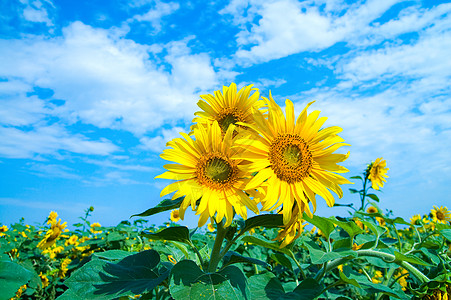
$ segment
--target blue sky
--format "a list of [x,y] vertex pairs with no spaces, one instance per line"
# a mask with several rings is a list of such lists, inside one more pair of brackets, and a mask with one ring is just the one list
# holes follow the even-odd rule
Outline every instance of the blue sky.
[[[160,154],[168,140],[189,129],[199,96],[235,82],[240,86],[254,84],[265,97],[270,91],[281,106],[287,97],[293,101],[299,113],[308,101],[317,100],[313,107],[329,118],[325,125],[343,127],[342,137],[349,143],[350,158],[342,164],[350,169],[349,177],[360,173],[370,161],[382,156],[387,160],[390,178],[380,194],[382,208],[391,209],[398,215],[407,218],[417,213],[428,213],[433,205],[450,205],[449,198],[451,131],[451,4],[446,1],[402,1],[392,0],[346,1],[334,0],[302,1],[286,0],[190,1],[119,0],[101,1],[13,0],[0,3],[0,223],[10,224],[24,217],[27,223],[42,222],[51,210],[56,210],[64,221],[73,224],[88,206],[94,206],[93,220],[111,226],[159,203],[159,192],[168,182],[152,178],[163,172]],[[321,201],[317,213],[324,216],[345,213],[337,208],[329,208]],[[356,196],[346,192],[340,203],[358,203]],[[151,218],[152,223],[159,224],[167,220],[168,214]],[[189,215],[185,224],[195,226],[194,217]]]

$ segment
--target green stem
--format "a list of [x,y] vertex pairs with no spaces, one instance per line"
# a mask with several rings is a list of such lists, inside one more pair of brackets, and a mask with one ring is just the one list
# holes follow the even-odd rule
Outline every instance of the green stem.
[[[355,251],[359,257],[363,256],[367,256],[380,258],[386,261],[390,261],[404,268],[408,271],[423,283],[431,281],[430,279],[420,271],[409,263],[408,262],[396,260],[394,255],[382,252],[366,249],[362,250]],[[325,272],[327,272],[348,261],[350,259],[344,258],[341,258],[334,260],[327,265]]]
[[221,258],[221,247],[227,231],[228,230],[223,227],[223,223],[222,221],[219,223],[217,223],[217,231],[213,248],[211,253],[209,266],[208,267],[208,272],[215,272]]
[[361,206],[360,210],[363,211],[364,211],[364,203],[367,191],[366,188],[367,183],[368,179],[367,176],[368,178],[367,174],[363,175],[365,176],[363,188],[363,193],[361,195]]
[[398,242],[398,246],[399,252],[402,252],[402,246],[401,241],[400,239],[398,230],[396,228],[395,224],[392,224],[393,227],[395,231],[396,237]]
[[202,268],[204,271],[205,266],[204,262],[200,253],[196,246],[195,246],[190,240],[189,245],[192,247],[196,254],[200,262]]
[[[299,271],[302,277],[302,279],[306,279],[307,278],[304,272],[301,267],[301,266],[295,257],[294,253],[290,250],[290,256],[294,261],[299,269]],[[297,283],[297,279],[296,277],[296,281]]]

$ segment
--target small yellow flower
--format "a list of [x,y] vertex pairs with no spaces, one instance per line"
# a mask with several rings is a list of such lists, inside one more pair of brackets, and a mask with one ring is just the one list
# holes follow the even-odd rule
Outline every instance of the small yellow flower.
[[42,272],[40,272],[39,276],[41,280],[42,284],[43,289],[44,288],[48,286],[49,284],[49,280],[45,274],[42,274]]
[[377,213],[378,211],[378,209],[376,207],[372,206],[367,209],[367,213]]
[[59,276],[60,278],[64,278],[65,277],[68,270],[68,266],[71,262],[72,260],[68,258],[66,258],[62,260],[60,268]]
[[436,206],[432,206],[435,208],[431,210],[432,220],[437,223],[441,223],[446,224],[446,222],[451,221],[451,213],[447,208],[447,207],[442,206],[439,208]]
[[21,285],[23,286],[20,286],[14,298],[10,298],[13,299],[20,299],[22,294],[27,288],[27,286],[25,285]]
[[47,232],[42,240],[38,243],[37,247],[41,249],[45,249],[53,245],[59,237],[61,234],[64,228],[66,228],[66,222],[62,224],[60,224],[61,220],[60,218],[58,222],[56,222],[56,221],[52,223],[51,227]]
[[376,217],[376,221],[378,222],[380,226],[386,226],[386,223],[384,219],[380,217]]
[[5,225],[4,225],[0,227],[0,237],[4,236],[5,235],[4,232],[8,231],[8,227]]
[[56,212],[52,211],[51,211],[49,215],[47,221],[48,219],[47,224],[51,224],[56,222],[56,217],[57,219],[58,215]]
[[343,265],[342,264],[337,267],[342,273],[343,271]]
[[419,214],[412,216],[412,218],[410,218],[410,223],[413,225],[420,225],[421,223],[421,215]]
[[178,222],[180,220],[179,209],[174,209],[176,210],[172,210],[171,213],[171,214],[170,218],[172,222]]
[[374,275],[372,279],[372,282],[376,284],[383,282],[380,280],[379,279],[379,278],[383,278],[383,275],[381,271],[377,270],[376,270]]
[[210,232],[214,232],[215,231],[215,227],[214,227],[213,223],[209,223],[207,226],[207,228]]
[[[404,292],[407,288],[407,283],[406,279],[409,275],[408,271],[404,269],[401,268],[397,270],[399,271],[395,274],[397,276],[401,276],[398,280],[398,282],[401,286],[402,290],[404,290]],[[401,275],[406,275],[404,276]]]
[[355,218],[353,219],[355,223],[359,228],[364,229],[364,224],[357,218]]
[[356,251],[360,249],[361,249],[364,244],[359,245],[358,246],[355,242],[352,247],[352,250]]
[[65,244],[66,246],[73,245],[77,246],[79,244],[78,241],[78,236],[74,235],[73,235],[67,240],[66,240]]
[[177,261],[172,255],[168,255],[168,259],[171,263],[176,264],[177,262]]
[[93,234],[103,233],[102,232],[101,230],[96,230],[96,228],[100,228],[101,227],[100,223],[99,223],[95,222],[97,223],[93,223],[89,226],[91,227],[90,230]]
[[389,169],[389,168],[386,167],[386,161],[382,159],[384,158],[379,158],[374,162],[373,162],[368,166],[367,173],[368,178],[372,183],[372,188],[378,191],[380,187],[383,187],[384,183],[382,182],[386,182],[385,178],[389,177],[386,174]]

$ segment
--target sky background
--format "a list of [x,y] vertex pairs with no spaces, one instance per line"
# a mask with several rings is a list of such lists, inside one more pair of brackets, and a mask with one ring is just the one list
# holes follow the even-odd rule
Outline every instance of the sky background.
[[[114,225],[159,203],[159,193],[168,181],[153,178],[163,172],[164,161],[159,156],[167,141],[188,130],[200,95],[211,93],[235,81],[239,87],[253,83],[264,97],[271,91],[276,101],[283,106],[287,97],[294,102],[298,114],[309,101],[316,100],[310,111],[316,109],[329,119],[324,126],[342,126],[341,136],[349,143],[350,158],[341,164],[350,169],[348,177],[361,173],[369,162],[379,157],[386,158],[390,176],[380,195],[382,209],[392,209],[397,216],[408,218],[417,213],[428,214],[433,205],[450,205],[449,188],[451,176],[451,4],[447,1],[408,1],[386,0],[352,1],[329,0],[309,1],[279,0],[218,1],[90,0],[0,0],[0,223],[11,224],[24,217],[26,223],[43,222],[51,210],[57,211],[63,220],[72,225],[87,207],[94,206],[93,220],[105,225]],[[320,200],[317,215],[346,215],[346,209],[328,207]],[[344,187],[345,195],[338,203],[360,203],[358,198],[346,189],[361,187],[357,185]],[[168,220],[168,213],[150,218],[151,223],[158,224]],[[196,226],[195,217],[189,215],[183,225]]]

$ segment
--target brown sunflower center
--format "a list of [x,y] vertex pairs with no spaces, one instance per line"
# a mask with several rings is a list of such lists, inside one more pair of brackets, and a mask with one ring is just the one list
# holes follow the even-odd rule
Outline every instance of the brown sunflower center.
[[305,141],[299,136],[292,134],[285,134],[283,135],[279,135],[271,144],[269,152],[269,159],[273,170],[278,178],[289,183],[297,182],[309,175],[312,168],[313,158],[312,160],[312,155]]
[[445,220],[445,216],[443,212],[439,211],[437,211],[436,214],[437,219],[440,220]]
[[232,124],[236,124],[238,122],[243,122],[245,119],[243,113],[239,111],[236,107],[232,108],[226,108],[218,115],[217,120],[222,132],[225,133],[230,125]]
[[237,179],[237,172],[238,170],[234,163],[229,159],[219,154],[213,153],[209,153],[209,154],[201,158],[197,166],[196,174],[197,179],[200,184],[216,190],[225,188],[231,186]]

